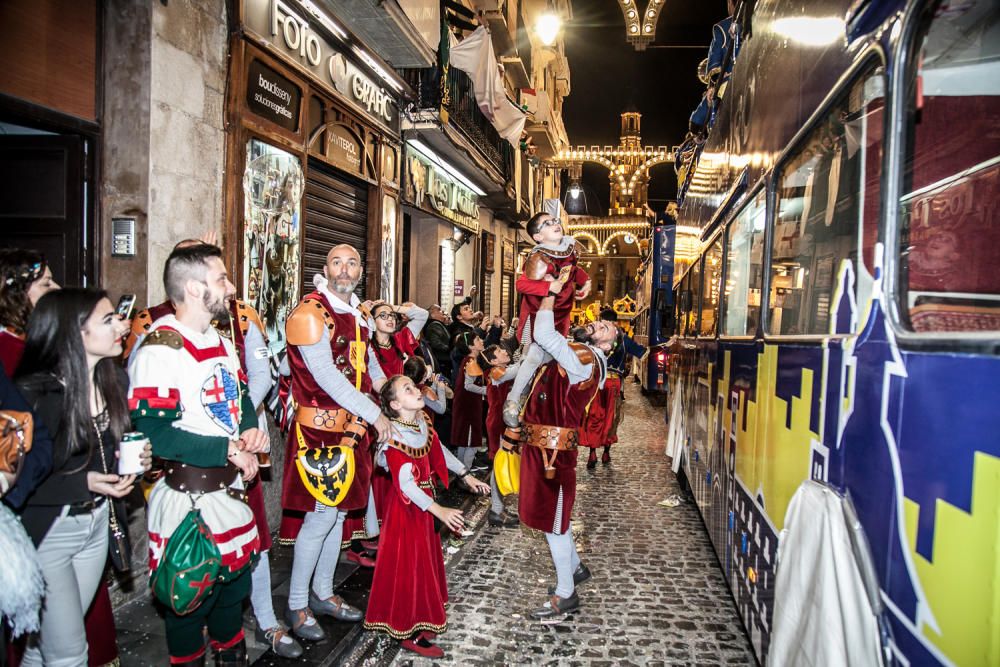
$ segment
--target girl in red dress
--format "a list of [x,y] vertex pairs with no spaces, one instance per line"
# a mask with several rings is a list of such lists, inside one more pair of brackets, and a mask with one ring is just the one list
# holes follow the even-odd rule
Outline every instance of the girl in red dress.
[[[370,313],[375,325],[371,342],[372,348],[386,377],[402,374],[404,364],[419,348],[418,338],[429,317],[429,312],[409,302],[396,306],[383,301],[378,301],[370,306]],[[371,498],[375,511],[374,519],[381,525],[388,494],[392,492],[391,481],[385,471],[375,465],[371,481]],[[352,546],[347,552],[348,559],[364,567],[374,567],[375,560],[358,548],[377,550],[377,539],[373,538]],[[408,321],[405,326],[400,327],[401,315],[406,315]]]
[[[409,302],[397,307],[385,302],[377,302],[369,309],[375,324],[372,345],[381,367],[387,378],[402,373],[403,364],[407,358],[413,355],[419,346],[418,339],[429,317],[429,312]],[[400,315],[405,315],[409,322],[403,327],[399,327]]]
[[486,391],[485,380],[482,370],[476,361],[476,357],[483,351],[483,340],[477,335],[470,332],[464,332],[457,335],[455,341],[455,348],[463,358],[456,376],[452,409],[451,445],[457,447],[457,456],[467,468],[471,469],[476,451],[483,445],[483,415]]
[[442,658],[445,652],[433,643],[433,639],[447,628],[445,606],[448,596],[440,537],[434,528],[434,516],[454,532],[461,532],[465,524],[461,510],[443,507],[434,501],[433,476],[447,487],[449,470],[456,473],[475,493],[487,493],[488,486],[473,477],[461,463],[443,447],[422,413],[424,402],[422,391],[407,376],[392,376],[381,389],[382,410],[393,423],[391,439],[379,449],[378,463],[390,472],[393,484],[384,515],[381,539],[364,625],[366,629],[382,631],[401,641],[402,648],[430,658]]

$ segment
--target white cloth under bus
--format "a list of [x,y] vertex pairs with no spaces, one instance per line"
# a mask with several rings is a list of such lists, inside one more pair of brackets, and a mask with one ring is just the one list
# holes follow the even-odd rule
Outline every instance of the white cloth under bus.
[[814,481],[805,481],[791,499],[779,540],[773,627],[767,661],[769,667],[846,665],[861,667],[882,665],[879,628],[855,555],[841,497],[829,487]]

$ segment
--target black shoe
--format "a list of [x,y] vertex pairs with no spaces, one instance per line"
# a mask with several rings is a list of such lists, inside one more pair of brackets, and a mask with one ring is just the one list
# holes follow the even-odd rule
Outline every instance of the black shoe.
[[229,648],[216,651],[215,656],[215,663],[216,667],[247,667],[249,663],[246,648],[245,638],[235,645]]
[[595,469],[597,464],[596,450],[591,448],[588,460],[586,465],[587,469]]
[[493,511],[489,511],[488,516],[488,524],[493,527],[516,528],[520,525],[519,517],[508,515],[504,513],[494,513]]
[[[574,587],[577,587],[590,580],[592,576],[591,572],[585,564],[581,562],[577,569],[574,571],[573,576]],[[548,591],[549,595],[554,595],[556,586],[549,586]]]
[[542,606],[530,612],[530,616],[534,619],[539,620],[554,617],[578,610],[580,606],[578,595],[574,592],[570,597],[565,599],[554,595]]
[[601,461],[603,465],[608,465],[611,463],[610,448],[605,446]]

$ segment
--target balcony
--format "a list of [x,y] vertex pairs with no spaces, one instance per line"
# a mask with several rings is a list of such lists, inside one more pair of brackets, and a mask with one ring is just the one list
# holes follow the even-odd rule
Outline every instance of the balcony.
[[[437,67],[400,70],[401,77],[417,92],[416,107],[419,111],[411,129],[420,133],[433,146],[472,170],[470,177],[477,173],[485,173],[491,181],[483,184],[489,198],[504,199],[511,195],[510,184],[513,177],[515,156],[513,147],[501,137],[480,110],[475,98],[471,81],[465,73],[455,68],[449,68],[445,90],[447,94],[442,100],[441,71]],[[435,124],[440,125],[444,133],[432,131]],[[450,141],[451,147],[444,143]],[[498,201],[490,203],[499,205]]]

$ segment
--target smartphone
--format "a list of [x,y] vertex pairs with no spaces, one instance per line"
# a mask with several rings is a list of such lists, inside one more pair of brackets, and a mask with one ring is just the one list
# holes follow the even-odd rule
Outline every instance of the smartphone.
[[120,298],[116,307],[115,311],[122,319],[127,321],[131,319],[136,299],[136,294],[123,294]]

